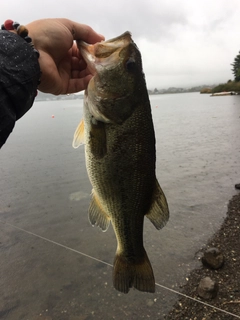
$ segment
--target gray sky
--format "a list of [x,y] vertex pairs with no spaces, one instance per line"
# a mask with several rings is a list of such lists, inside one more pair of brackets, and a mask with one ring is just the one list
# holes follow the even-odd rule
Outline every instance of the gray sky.
[[190,87],[203,84],[217,84],[233,78],[231,64],[240,49],[240,0],[234,0],[144,0],[62,0],[21,0],[20,2],[14,1],[2,1],[0,13],[0,20],[1,24],[8,18],[24,24],[37,19],[60,17],[68,18],[89,25],[108,39],[119,35],[127,30],[131,32],[134,40],[142,53],[143,65],[148,88],[167,88],[171,86],[182,87]]

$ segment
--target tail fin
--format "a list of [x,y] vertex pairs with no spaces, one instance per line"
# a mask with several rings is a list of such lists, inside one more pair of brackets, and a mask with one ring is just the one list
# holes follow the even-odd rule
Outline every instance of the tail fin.
[[113,284],[115,288],[119,291],[124,293],[128,293],[129,289],[133,287],[140,291],[155,293],[155,281],[153,271],[149,260],[145,251],[144,250],[144,255],[143,259],[139,262],[135,262],[129,261],[122,255],[117,253],[115,257],[114,263],[113,274]]

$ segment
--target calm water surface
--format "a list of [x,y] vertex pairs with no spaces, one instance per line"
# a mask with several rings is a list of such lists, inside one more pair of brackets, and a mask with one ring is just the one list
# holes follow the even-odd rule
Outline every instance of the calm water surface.
[[[165,288],[157,286],[155,294],[147,294],[132,290],[126,296],[113,289],[111,277],[112,268],[101,261],[112,264],[116,248],[115,236],[111,228],[104,234],[97,228],[92,228],[88,222],[87,211],[90,200],[91,187],[86,173],[83,147],[75,150],[71,146],[73,134],[82,116],[82,99],[72,101],[59,101],[37,102],[29,113],[17,123],[15,130],[0,153],[0,318],[10,320],[20,319],[71,320],[102,319],[162,319],[179,296]],[[184,94],[151,96],[151,100],[157,145],[157,177],[168,199],[171,217],[166,227],[158,232],[146,218],[144,229],[145,246],[154,270],[156,283],[178,291],[192,268],[199,266],[195,253],[205,244],[210,236],[218,229],[226,214],[228,201],[235,193],[234,184],[240,182],[240,96],[212,97],[196,93]]]

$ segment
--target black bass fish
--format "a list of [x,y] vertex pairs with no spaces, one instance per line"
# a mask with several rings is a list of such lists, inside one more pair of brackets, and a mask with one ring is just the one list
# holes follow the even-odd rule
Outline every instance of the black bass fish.
[[99,226],[103,231],[107,230],[111,221],[118,243],[113,270],[113,285],[117,290],[127,293],[132,286],[140,291],[155,292],[155,282],[152,268],[143,244],[143,223],[146,215],[158,230],[165,225],[169,217],[169,213],[167,201],[155,175],[155,137],[150,104],[144,76],[142,69],[141,55],[129,32],[125,32],[123,35],[107,41],[89,45],[79,41],[78,46],[84,59],[93,75],[85,92],[84,111],[84,118],[75,132],[73,143],[73,147],[77,148],[80,144],[85,143],[86,165],[90,181],[93,187],[91,204],[89,210],[89,219],[92,225]]

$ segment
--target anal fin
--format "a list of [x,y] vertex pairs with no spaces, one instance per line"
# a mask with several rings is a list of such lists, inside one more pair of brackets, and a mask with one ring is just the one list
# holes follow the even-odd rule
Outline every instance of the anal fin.
[[169,218],[169,211],[167,201],[165,196],[157,180],[156,181],[155,187],[152,199],[152,203],[148,212],[146,216],[153,224],[158,230],[164,227],[164,226],[167,222]]
[[100,202],[97,197],[94,193],[94,189],[93,192],[93,194],[89,209],[89,220],[93,227],[95,225],[101,228],[103,232],[107,231],[108,228],[110,223],[110,219],[109,217],[102,208]]

